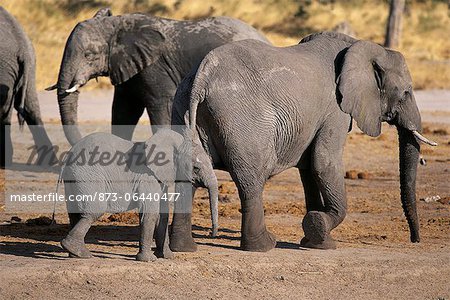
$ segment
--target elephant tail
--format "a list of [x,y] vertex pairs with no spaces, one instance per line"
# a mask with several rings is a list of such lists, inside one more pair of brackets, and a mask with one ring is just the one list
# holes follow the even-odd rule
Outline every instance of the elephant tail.
[[201,103],[207,98],[208,94],[208,78],[210,78],[216,67],[218,63],[216,57],[215,50],[212,50],[204,59],[200,64],[196,70],[196,71],[192,73],[189,79],[192,83],[191,88],[190,100],[189,115],[189,126],[191,130],[195,130],[196,126],[196,118],[198,106]]
[[205,98],[206,96],[206,89],[202,87],[198,88],[195,81],[194,84],[192,88],[192,91],[189,112],[189,128],[194,131],[196,127],[196,118],[198,106]]

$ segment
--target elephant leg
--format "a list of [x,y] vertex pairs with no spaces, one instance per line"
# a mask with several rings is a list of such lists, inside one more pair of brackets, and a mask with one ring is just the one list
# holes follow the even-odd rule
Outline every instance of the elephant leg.
[[174,204],[174,210],[170,236],[170,249],[175,252],[193,252],[197,251],[197,245],[194,241],[192,234],[192,203],[196,188],[192,186],[192,194],[185,193],[183,188],[179,189],[179,184],[176,184],[175,193],[179,193],[179,198]]
[[[305,236],[299,244],[304,247],[323,249],[332,249],[337,248],[329,233],[345,219],[347,207],[344,180],[344,170],[342,158],[343,146],[345,139],[346,132],[338,133],[332,137],[332,142],[327,138],[321,138],[320,133],[317,137],[312,151],[312,156],[313,160],[312,165],[313,169],[312,171],[319,187],[323,200],[324,206],[324,210],[318,211],[312,210],[307,212],[303,220],[302,225]],[[331,130],[324,128],[327,136]]]
[[[83,213],[82,215],[80,208],[76,202],[72,201],[69,201],[65,204],[67,205],[67,209],[69,220],[69,225],[71,230],[72,230],[82,217]],[[69,199],[70,195],[72,195],[81,194],[82,192],[79,188],[77,183],[76,182],[75,178],[64,178],[64,174],[63,176],[64,180],[64,187],[66,199]]]
[[[26,98],[24,103],[24,107],[22,111],[20,112],[28,125],[43,125],[43,123],[40,112],[40,109],[37,96],[36,94],[31,92],[27,92]],[[16,105],[20,102],[21,98],[21,93],[16,94]],[[16,110],[20,111],[20,107],[16,107],[15,106]]]
[[13,150],[11,136],[11,128],[10,124],[6,123],[1,123],[0,126],[0,168],[4,168],[11,165],[12,164]]
[[169,214],[167,213],[161,213],[160,215],[158,224],[156,230],[156,234],[155,238],[156,244],[156,251],[155,253],[156,257],[170,259],[174,257],[174,255],[170,248],[169,243],[168,222],[169,218]]
[[[170,259],[174,257],[174,255],[169,246],[168,222],[169,218],[169,201],[160,200],[160,213],[155,235],[156,249],[155,255],[159,258],[163,258]],[[167,193],[167,189],[165,189],[164,193]]]
[[11,136],[11,128],[12,102],[12,98],[10,89],[6,85],[0,84],[0,147],[0,168],[5,168],[5,166],[9,166],[12,164],[13,150]]
[[45,167],[53,165],[58,162],[55,151],[51,142],[44,127],[43,122],[41,118],[39,105],[37,101],[37,96],[34,92],[32,96],[27,96],[25,103],[24,109],[21,113],[31,132],[33,137],[34,142],[37,148],[38,158],[35,163],[39,165]]
[[325,209],[322,197],[320,193],[320,190],[314,175],[311,169],[301,169],[299,170],[305,196],[306,206],[307,212],[312,211],[324,211]]
[[247,183],[251,182],[253,184],[246,185],[242,185],[240,180],[236,180],[241,201],[242,213],[242,226],[241,249],[246,251],[265,252],[270,250],[276,246],[276,240],[274,235],[267,230],[264,219],[264,211],[262,197],[264,185],[261,181],[255,180],[248,180]]
[[147,211],[149,212],[139,213],[140,219],[140,234],[139,247],[139,251],[136,257],[136,260],[145,262],[154,261],[158,258],[153,254],[151,247],[155,228],[158,221],[159,217],[158,213],[154,213]]
[[122,87],[116,87],[113,101],[112,112],[112,133],[122,138],[127,140],[131,140],[135,128],[144,110],[144,106],[139,98],[135,97],[133,93],[126,89]]
[[92,254],[90,252],[87,248],[84,241],[85,237],[91,226],[102,214],[85,214],[87,215],[82,215],[80,219],[65,238],[61,242],[62,248],[69,252],[71,257],[84,258],[91,258]]
[[69,216],[70,227],[72,230],[81,218],[81,214],[79,213],[70,213],[68,214]]
[[162,97],[159,101],[159,105],[152,104],[152,105],[148,104],[146,107],[148,115],[151,121],[152,126],[155,130],[156,131],[158,129],[159,125],[170,125],[171,123],[171,109],[173,98],[171,97]]

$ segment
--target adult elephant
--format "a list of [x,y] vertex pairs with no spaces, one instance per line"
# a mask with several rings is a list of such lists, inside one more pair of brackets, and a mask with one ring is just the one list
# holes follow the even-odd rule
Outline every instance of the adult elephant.
[[[232,43],[211,51],[200,64],[197,72],[190,75],[181,83],[174,101],[173,124],[188,124],[198,132],[194,136],[194,145],[201,145],[192,152],[205,151],[212,161],[214,167],[229,171],[238,188],[242,209],[242,227],[241,248],[250,251],[266,251],[275,247],[275,237],[266,230],[262,200],[264,184],[271,177],[291,167],[299,168],[305,192],[307,212],[302,224],[305,236],[299,244],[305,247],[326,249],[336,247],[329,232],[344,220],[346,213],[346,197],[344,183],[343,150],[347,134],[353,117],[362,131],[371,136],[379,136],[383,120],[397,127],[399,136],[401,200],[410,229],[412,242],[419,242],[419,223],[417,214],[415,193],[416,173],[420,147],[416,139],[435,145],[421,135],[421,118],[414,97],[411,78],[403,56],[398,52],[384,48],[372,42],[357,40],[342,34],[326,32],[308,36],[299,45],[283,48],[278,48],[256,41],[249,40]],[[194,251],[196,247],[191,235],[191,214],[178,212],[174,217],[172,228],[171,249],[177,251]]]
[[31,42],[16,19],[7,12],[4,8],[0,6],[0,38],[2,42],[0,44],[0,167],[11,165],[13,153],[10,128],[13,108],[18,112],[19,123],[22,127],[25,121],[29,127],[33,137],[35,144],[38,148],[39,157],[37,161],[40,164],[47,164],[52,162],[55,158],[52,146],[44,127],[41,117],[38,99],[35,84],[35,54]]
[[179,83],[190,70],[197,65],[210,50],[229,42],[245,39],[255,39],[268,43],[265,37],[252,27],[240,21],[226,17],[209,18],[201,21],[178,21],[141,14],[128,14],[114,17],[109,9],[100,9],[93,18],[80,23],[74,28],[67,41],[61,65],[57,84],[47,89],[57,89],[62,124],[71,126],[64,126],[66,137],[72,145],[81,138],[77,123],[78,89],[91,79],[100,76],[109,76],[115,88],[112,112],[112,125],[132,125],[130,126],[113,126],[112,132],[125,139],[131,139],[134,128],[145,108],[153,125],[170,125],[172,101]]

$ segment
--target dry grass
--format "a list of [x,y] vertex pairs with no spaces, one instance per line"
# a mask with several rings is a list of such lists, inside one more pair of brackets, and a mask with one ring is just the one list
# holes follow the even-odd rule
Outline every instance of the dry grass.
[[[281,46],[296,44],[304,35],[312,32],[330,29],[346,19],[351,25],[359,38],[372,40],[379,43],[383,42],[388,9],[386,1],[338,1],[334,5],[315,2],[305,8],[308,18],[295,16],[299,9],[299,0],[250,0],[246,1],[234,0],[207,1],[203,0],[114,0],[84,0],[70,6],[66,3],[77,1],[59,0],[3,0],[2,5],[18,18],[31,38],[36,49],[38,64],[37,76],[39,90],[53,84],[56,80],[65,42],[72,29],[78,22],[91,17],[99,7],[110,6],[115,14],[138,11],[152,13],[156,15],[178,19],[196,19],[209,16],[226,15],[241,19],[263,31],[274,44]],[[402,44],[399,49],[407,58],[416,88],[420,89],[441,88],[450,88],[450,40],[447,36],[450,31],[450,20],[447,4],[429,2],[423,3],[414,3],[405,17]],[[87,87],[109,87],[109,80],[105,79],[98,84],[91,84]]]

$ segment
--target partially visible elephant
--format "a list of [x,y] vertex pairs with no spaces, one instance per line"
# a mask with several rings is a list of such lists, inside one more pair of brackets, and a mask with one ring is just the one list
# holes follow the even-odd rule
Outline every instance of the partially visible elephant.
[[67,139],[72,145],[81,138],[77,123],[78,89],[84,85],[91,79],[108,75],[115,88],[112,112],[112,125],[131,125],[129,126],[113,126],[112,133],[126,139],[131,140],[134,129],[145,108],[153,125],[170,125],[172,101],[179,83],[190,70],[197,65],[210,50],[232,41],[247,39],[255,39],[269,43],[256,29],[238,20],[226,17],[209,18],[201,21],[181,21],[166,19],[144,14],[127,14],[114,17],[109,9],[100,9],[93,18],[80,23],[74,28],[67,41],[59,73],[58,83],[46,90],[57,89],[58,99],[62,123],[64,128]]
[[[367,41],[357,40],[339,33],[325,32],[306,37],[299,45],[283,48],[274,47],[254,40],[238,41],[215,49],[204,58],[197,71],[186,77],[179,87],[173,105],[173,124],[186,124],[199,133],[194,136],[194,145],[199,145],[195,152],[205,151],[215,168],[229,171],[238,188],[242,210],[242,226],[241,249],[252,251],[268,251],[276,245],[275,237],[266,229],[262,199],[264,185],[269,178],[291,167],[299,168],[305,194],[307,213],[302,222],[305,237],[299,243],[304,247],[327,249],[336,247],[329,233],[345,219],[347,207],[344,181],[343,148],[353,118],[361,130],[372,137],[381,133],[381,123],[386,122],[397,127],[399,137],[401,201],[409,225],[411,242],[419,242],[419,222],[416,210],[415,183],[420,148],[417,140],[434,145],[419,133],[422,129],[421,120],[412,89],[412,81],[404,58],[400,53]],[[191,214],[175,214],[170,244],[172,251],[194,251],[196,247],[191,234]]]
[[[102,214],[107,212],[114,213],[121,212],[138,208],[140,213],[140,239],[137,260],[144,261],[152,261],[158,257],[171,258],[172,254],[168,246],[167,226],[169,201],[177,201],[177,195],[167,194],[169,186],[176,180],[188,180],[193,183],[201,185],[208,188],[212,210],[213,231],[217,231],[218,213],[217,209],[218,195],[217,181],[211,164],[207,166],[193,166],[197,169],[210,170],[207,176],[192,181],[191,171],[182,160],[191,159],[187,145],[183,144],[184,139],[180,134],[169,129],[160,128],[151,138],[144,143],[134,143],[106,133],[95,133],[87,136],[78,142],[67,154],[62,169],[60,178],[64,181],[67,206],[70,222],[72,228],[66,238],[61,241],[61,246],[73,256],[81,258],[88,258],[93,257],[83,241],[90,227]],[[151,253],[151,242],[154,235],[156,242],[156,256]],[[192,191],[189,184],[187,188]]]
[[30,129],[36,146],[40,148],[38,162],[44,164],[56,161],[52,145],[45,130],[41,117],[35,82],[35,54],[31,42],[20,25],[15,18],[8,13],[4,8],[0,6],[0,37],[1,41],[0,46],[0,167],[11,165],[13,153],[10,128],[13,108],[18,112],[19,122],[21,126],[26,122]]

